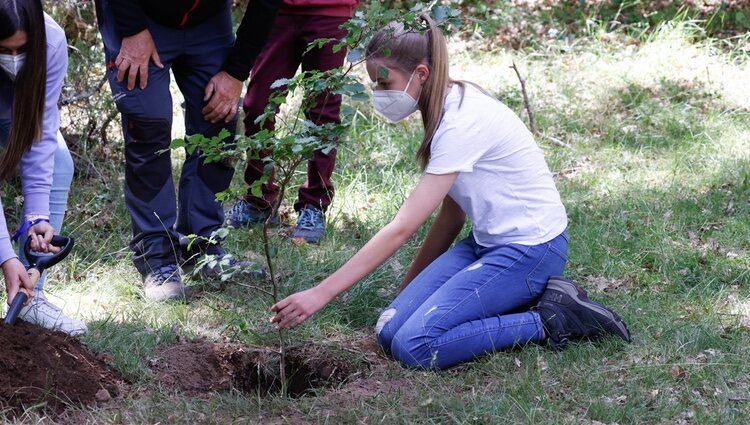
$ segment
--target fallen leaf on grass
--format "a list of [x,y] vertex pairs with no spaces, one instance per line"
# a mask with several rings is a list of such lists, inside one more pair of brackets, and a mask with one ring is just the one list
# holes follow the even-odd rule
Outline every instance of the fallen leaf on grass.
[[623,278],[610,278],[598,276],[587,276],[586,279],[587,286],[591,286],[600,292],[608,292],[618,290],[624,290],[624,292],[629,292],[633,285],[632,279],[627,277]]
[[292,243],[297,246],[307,245],[308,244],[307,242],[304,238],[300,237],[294,237],[296,238],[292,238]]
[[684,368],[679,365],[673,365],[671,369],[671,374],[674,379],[682,379],[686,376],[686,372]]

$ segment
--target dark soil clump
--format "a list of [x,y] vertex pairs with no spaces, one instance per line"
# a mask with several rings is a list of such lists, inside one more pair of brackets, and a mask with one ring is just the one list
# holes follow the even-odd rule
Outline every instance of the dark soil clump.
[[68,404],[88,404],[104,399],[103,395],[117,396],[122,378],[119,373],[109,368],[106,363],[88,350],[77,340],[59,332],[54,332],[19,320],[14,326],[0,325],[0,410],[13,409],[19,412],[30,406],[43,403],[57,411],[64,409]]
[[[156,356],[151,360],[155,380],[164,386],[192,394],[197,394],[216,391],[225,391],[235,388],[246,393],[267,395],[278,393],[281,388],[281,381],[279,376],[280,354],[274,350],[263,348],[255,348],[233,343],[190,342],[167,346],[157,350]],[[320,388],[327,387],[342,383],[356,371],[356,365],[342,353],[334,349],[310,345],[302,345],[289,348],[286,357],[286,374],[288,381],[288,394],[293,397],[299,397]]]

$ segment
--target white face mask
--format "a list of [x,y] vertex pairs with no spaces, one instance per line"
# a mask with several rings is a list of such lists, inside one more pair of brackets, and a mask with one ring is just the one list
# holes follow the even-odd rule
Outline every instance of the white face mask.
[[25,63],[26,53],[21,53],[16,55],[0,54],[0,67],[4,70],[11,80],[15,81],[16,77],[24,65]]
[[403,91],[395,90],[373,90],[373,98],[374,108],[376,112],[388,121],[394,123],[401,121],[413,113],[418,109],[418,102],[406,92],[414,75],[414,71],[409,79],[405,88]]

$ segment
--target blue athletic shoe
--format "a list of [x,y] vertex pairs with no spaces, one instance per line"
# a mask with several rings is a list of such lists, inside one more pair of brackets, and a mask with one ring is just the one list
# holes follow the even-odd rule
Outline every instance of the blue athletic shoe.
[[313,244],[317,244],[323,236],[325,232],[325,228],[326,224],[324,212],[321,210],[312,206],[307,206],[299,211],[297,223],[291,238],[302,238],[307,242]]
[[[270,214],[270,210],[263,210],[249,203],[243,199],[240,199],[234,204],[226,215],[226,220],[227,226],[234,228],[249,227],[262,226],[264,222]],[[269,225],[274,227],[279,225],[279,216],[275,216],[270,219]]]

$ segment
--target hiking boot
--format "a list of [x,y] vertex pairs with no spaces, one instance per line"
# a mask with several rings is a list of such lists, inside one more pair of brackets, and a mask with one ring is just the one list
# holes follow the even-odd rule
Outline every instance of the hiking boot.
[[309,205],[299,210],[297,223],[291,238],[302,238],[307,242],[313,244],[317,244],[324,235],[326,223],[324,211]]
[[199,273],[202,278],[208,280],[217,280],[222,282],[234,277],[246,277],[255,280],[263,280],[266,276],[266,270],[261,266],[252,262],[239,260],[230,254],[223,253],[218,255],[207,255],[207,262],[200,268]]
[[219,243],[207,243],[196,242],[190,245],[188,238],[183,236],[180,240],[181,254],[182,258],[181,265],[186,272],[192,271],[196,265],[202,266],[197,272],[203,279],[225,281],[234,276],[241,275],[254,279],[261,280],[267,276],[264,268],[252,262],[239,260],[230,254],[226,253],[223,248]]
[[[18,317],[25,321],[50,330],[63,332],[71,336],[79,336],[87,332],[87,327],[84,322],[71,318],[64,313],[61,308],[57,307],[47,299],[42,291],[35,291],[34,295],[28,303],[21,310]],[[8,305],[4,302],[5,308],[7,314]]]
[[[234,228],[249,227],[262,226],[271,213],[270,209],[261,209],[249,203],[243,199],[240,199],[235,202],[226,215],[226,220],[227,226]],[[278,226],[280,221],[278,215],[274,215],[269,222],[269,226],[274,227]]]
[[180,300],[185,300],[186,296],[185,294],[186,288],[182,281],[179,268],[174,264],[166,264],[146,275],[144,279],[144,289],[145,297],[151,300],[157,301]]
[[601,304],[589,299],[585,290],[572,281],[559,277],[551,277],[546,288],[534,310],[540,315],[544,329],[553,348],[560,350],[566,349],[570,339],[590,338],[594,339],[609,333],[618,336],[627,342],[631,341],[630,333],[622,319],[615,312]]

